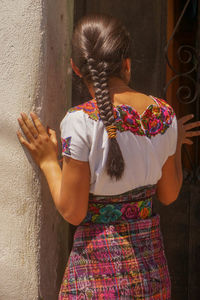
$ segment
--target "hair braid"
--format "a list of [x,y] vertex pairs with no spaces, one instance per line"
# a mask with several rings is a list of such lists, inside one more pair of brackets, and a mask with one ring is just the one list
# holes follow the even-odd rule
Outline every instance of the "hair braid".
[[124,169],[124,162],[122,154],[116,138],[116,132],[117,130],[114,117],[113,106],[111,102],[109,90],[108,81],[111,76],[121,78],[121,75],[123,60],[130,57],[131,51],[131,41],[129,33],[120,21],[110,16],[96,14],[94,15],[84,16],[78,23],[74,31],[72,41],[72,57],[73,61],[80,71],[85,81],[93,85],[95,92],[95,96],[99,111],[100,117],[107,131],[109,139],[109,148],[107,161],[106,165],[107,171],[111,178],[121,179]]
[[113,106],[111,102],[108,83],[108,63],[103,62],[96,63],[93,58],[89,58],[87,62],[88,66],[88,70],[90,74],[91,80],[95,90],[95,96],[99,110],[100,117],[107,131],[109,139],[109,148],[107,160],[106,165],[106,169],[108,174],[111,178],[115,177],[116,180],[120,179],[123,173],[124,169],[124,160],[118,143],[116,137],[116,133],[117,129],[115,124],[115,120],[113,112]]

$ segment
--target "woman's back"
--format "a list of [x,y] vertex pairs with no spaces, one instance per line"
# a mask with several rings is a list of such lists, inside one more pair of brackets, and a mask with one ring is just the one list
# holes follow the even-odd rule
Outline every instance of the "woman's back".
[[[135,97],[131,99],[129,91],[129,99],[125,94],[125,97],[119,97],[114,98],[115,102],[113,107],[116,127],[117,127],[117,140],[123,155],[125,166],[124,173],[119,182],[111,179],[105,171],[107,155],[109,146],[107,133],[99,115],[98,107],[95,99],[89,101],[70,109],[61,124],[61,134],[63,145],[63,154],[82,161],[89,161],[91,174],[90,187],[90,193],[97,195],[118,195],[136,188],[143,186],[156,184],[160,178],[162,173],[162,168],[167,158],[175,153],[177,138],[177,129],[176,118],[173,109],[163,100],[150,96],[146,96],[142,94],[137,94],[137,98]],[[130,104],[117,104],[123,100]]]

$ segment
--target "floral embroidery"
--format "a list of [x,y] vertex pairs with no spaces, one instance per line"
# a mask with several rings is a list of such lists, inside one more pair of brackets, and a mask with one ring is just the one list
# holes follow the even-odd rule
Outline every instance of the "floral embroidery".
[[140,117],[130,106],[124,105],[120,105],[122,106],[118,106],[114,107],[115,115],[115,120],[117,128],[120,132],[126,131],[128,130],[135,134],[140,135],[145,135],[145,132],[143,131]]
[[146,219],[149,215],[149,208],[145,207],[141,209],[140,214],[141,219]]
[[122,203],[124,202],[113,202],[112,204],[108,204],[95,202],[90,201],[89,203],[87,216],[86,217],[83,222],[84,224],[87,223],[105,223],[103,224],[112,223],[123,221],[128,221],[134,219],[144,219],[149,218],[152,214],[152,197],[150,197],[144,200],[128,202]]
[[[140,115],[135,109],[128,105],[123,105],[113,106],[113,110],[116,124],[117,128],[120,132],[129,131],[137,135],[143,136],[147,136],[149,138],[158,134],[164,134],[167,129],[171,124],[175,114],[171,106],[165,101],[161,99],[155,98],[158,105],[154,104],[148,106],[144,113]],[[100,120],[99,110],[95,99],[89,101],[75,107],[71,108],[68,112],[70,113],[76,111],[82,110],[92,119],[96,121]]]
[[99,211],[100,215],[94,220],[98,223],[106,223],[115,222],[122,214],[122,212],[118,209],[116,209],[114,205],[108,204],[100,209]]
[[64,139],[62,138],[61,137],[62,147],[62,153],[64,154],[71,155],[70,147],[71,143],[71,137],[69,137]]
[[131,203],[127,203],[129,204],[124,204],[121,210],[123,217],[123,219],[129,219],[133,218],[134,219],[138,217],[139,213],[139,209],[138,205],[131,205]]
[[88,114],[90,118],[96,121],[100,119],[99,111],[97,105],[96,100],[94,99],[89,101],[74,107],[71,108],[67,111],[70,113],[76,111],[82,110],[87,114]]
[[168,104],[163,100],[157,99],[157,102],[161,105],[158,107],[152,105],[143,115],[143,126],[145,130],[145,134],[149,137],[154,136],[159,133],[164,134],[167,128],[171,125],[173,118],[175,114],[173,110],[169,104]]

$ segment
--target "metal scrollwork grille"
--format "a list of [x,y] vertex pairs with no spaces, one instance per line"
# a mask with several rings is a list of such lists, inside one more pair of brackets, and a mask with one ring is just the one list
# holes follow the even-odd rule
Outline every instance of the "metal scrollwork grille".
[[[186,44],[182,44],[177,47],[175,55],[178,63],[174,66],[170,61],[168,53],[169,53],[169,48],[179,29],[185,15],[188,12],[189,8],[193,15],[193,18],[197,18],[198,4],[197,0],[185,0],[184,5],[165,48],[165,56],[168,67],[172,70],[173,75],[167,83],[164,89],[164,95],[166,98],[167,91],[170,86],[178,80],[178,85],[175,93],[177,101],[182,105],[186,105],[190,106],[193,105],[192,108],[196,120],[200,120],[200,33],[198,28],[196,32],[196,40],[194,41],[194,45]],[[195,138],[194,143],[194,152],[192,156],[190,150],[189,152],[188,147],[184,147],[185,157],[187,157],[190,166],[189,170],[183,167],[184,171],[184,179],[191,182],[196,183],[200,180],[200,173],[199,158],[200,154],[199,143],[199,138]],[[191,109],[188,109],[190,114]]]

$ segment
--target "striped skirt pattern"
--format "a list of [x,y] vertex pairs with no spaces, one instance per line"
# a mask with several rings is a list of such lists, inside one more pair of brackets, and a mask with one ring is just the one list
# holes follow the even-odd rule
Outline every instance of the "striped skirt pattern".
[[154,215],[145,219],[134,220],[127,222],[116,222],[112,224],[102,224],[79,225],[75,233],[73,247],[69,259],[64,276],[59,295],[59,300],[69,299],[73,300],[78,299],[148,299],[171,300],[170,291],[170,279],[164,251],[162,238],[160,230],[160,219],[158,215]]

